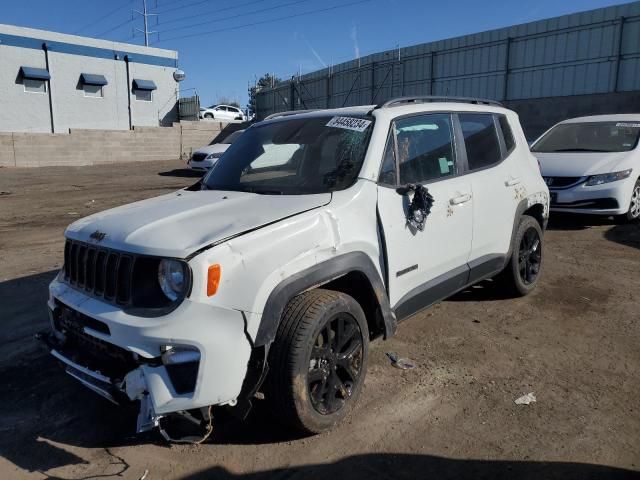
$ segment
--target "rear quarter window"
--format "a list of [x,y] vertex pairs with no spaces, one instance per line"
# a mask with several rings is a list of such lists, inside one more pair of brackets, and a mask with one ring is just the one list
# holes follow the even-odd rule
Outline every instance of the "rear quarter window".
[[498,118],[500,127],[506,148],[505,157],[511,153],[515,147],[515,141],[512,129],[506,116],[504,115],[499,115]]
[[498,136],[495,126],[493,114],[477,113],[460,113],[459,119],[466,149],[468,164],[471,171],[485,168],[500,162],[502,158]]

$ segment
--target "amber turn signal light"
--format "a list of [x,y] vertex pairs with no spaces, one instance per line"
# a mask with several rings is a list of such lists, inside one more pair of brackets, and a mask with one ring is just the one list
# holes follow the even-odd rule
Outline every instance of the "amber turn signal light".
[[220,283],[221,275],[221,268],[219,264],[215,264],[208,267],[207,296],[212,296],[216,293]]

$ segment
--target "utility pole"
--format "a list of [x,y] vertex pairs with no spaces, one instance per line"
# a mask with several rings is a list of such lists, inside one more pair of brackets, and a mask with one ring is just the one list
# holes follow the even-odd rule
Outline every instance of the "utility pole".
[[157,33],[157,31],[148,31],[148,16],[158,16],[154,13],[149,13],[147,9],[147,0],[143,0],[143,11],[141,12],[134,9],[134,12],[142,16],[144,21],[144,30],[136,29],[137,30],[144,34],[145,46],[149,46],[149,34]]

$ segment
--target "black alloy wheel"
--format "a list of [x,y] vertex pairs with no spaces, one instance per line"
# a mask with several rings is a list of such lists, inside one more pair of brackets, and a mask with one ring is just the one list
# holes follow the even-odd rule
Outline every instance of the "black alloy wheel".
[[307,377],[307,383],[311,402],[318,413],[325,414],[333,414],[343,407],[346,401],[350,396],[362,373],[363,345],[362,333],[355,319],[347,313],[341,313],[329,320],[318,334],[311,352]]
[[540,236],[537,229],[533,228],[528,228],[524,233],[520,242],[518,262],[520,276],[524,284],[529,285],[535,283],[540,271],[542,256]]

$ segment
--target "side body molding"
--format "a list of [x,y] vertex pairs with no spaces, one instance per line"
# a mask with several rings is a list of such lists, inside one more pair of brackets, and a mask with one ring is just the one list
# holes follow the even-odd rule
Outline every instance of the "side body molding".
[[394,334],[396,329],[396,319],[391,309],[385,287],[376,268],[370,258],[362,252],[351,252],[336,257],[308,268],[284,280],[274,288],[267,300],[255,340],[255,346],[269,345],[275,338],[278,326],[285,307],[291,298],[305,291],[329,282],[351,272],[359,272],[366,276],[374,292],[378,302],[384,323],[384,338],[388,338]]

